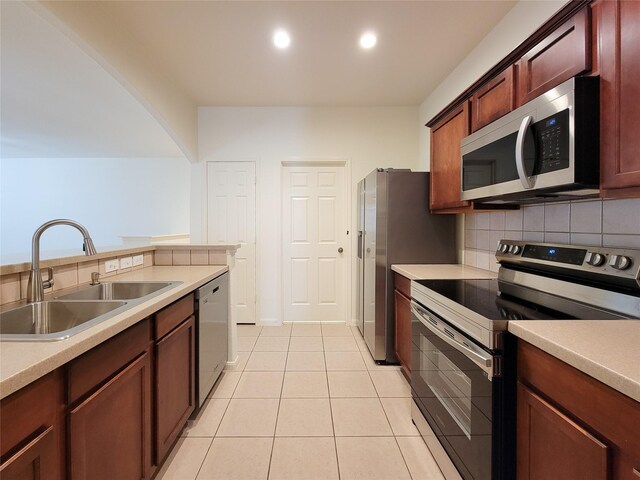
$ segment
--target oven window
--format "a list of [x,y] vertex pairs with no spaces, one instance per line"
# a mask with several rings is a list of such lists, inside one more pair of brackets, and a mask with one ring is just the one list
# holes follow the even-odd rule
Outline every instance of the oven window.
[[491,479],[492,449],[492,402],[494,385],[483,370],[477,366],[463,354],[435,335],[414,317],[412,324],[413,357],[412,382],[413,397],[424,416],[464,480]]

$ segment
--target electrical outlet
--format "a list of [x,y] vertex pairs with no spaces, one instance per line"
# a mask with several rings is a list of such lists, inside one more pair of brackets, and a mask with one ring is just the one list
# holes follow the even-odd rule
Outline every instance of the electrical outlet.
[[144,257],[143,254],[138,254],[140,255],[134,255],[132,258],[132,262],[133,266],[137,266],[142,265],[144,261]]
[[130,268],[132,265],[132,257],[125,257],[119,259],[120,264],[119,268],[121,269]]
[[108,273],[118,270],[119,263],[117,259],[112,259],[114,260],[109,260],[105,261],[105,272]]

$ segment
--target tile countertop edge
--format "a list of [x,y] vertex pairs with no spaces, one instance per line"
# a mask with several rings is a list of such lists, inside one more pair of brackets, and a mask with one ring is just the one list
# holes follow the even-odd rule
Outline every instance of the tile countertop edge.
[[181,267],[173,266],[163,267],[155,266],[110,277],[108,281],[131,280],[164,280],[181,281],[182,283],[162,294],[134,306],[130,309],[85,330],[67,339],[58,341],[20,342],[0,342],[0,399],[4,398],[84,353],[187,294],[228,271],[228,266],[189,266]]
[[638,365],[640,358],[638,347],[640,343],[640,320],[588,320],[584,321],[574,320],[542,320],[538,321],[509,321],[508,330],[516,336],[640,403],[640,369]]
[[434,279],[438,280],[455,279],[492,279],[497,278],[497,273],[486,270],[460,264],[395,264],[391,266],[393,271],[411,280],[419,280]]
[[[99,250],[96,255],[88,256],[81,252],[55,253],[53,258],[47,258],[47,252],[42,252],[40,263],[41,268],[61,266],[76,263],[80,263],[138,254],[138,253],[161,250],[205,250],[236,251],[240,248],[240,244],[154,244],[150,245],[99,247]],[[0,265],[0,275],[6,275],[29,271],[31,267],[31,260]]]

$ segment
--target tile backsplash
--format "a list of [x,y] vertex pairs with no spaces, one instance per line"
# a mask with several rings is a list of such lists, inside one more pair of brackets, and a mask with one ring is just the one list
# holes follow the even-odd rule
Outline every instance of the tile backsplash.
[[524,240],[565,244],[635,248],[640,250],[640,199],[622,199],[620,200],[591,200],[544,204],[524,207],[515,211],[469,214],[465,215],[464,228],[464,264],[497,272],[498,265],[495,261],[495,250],[500,239]]

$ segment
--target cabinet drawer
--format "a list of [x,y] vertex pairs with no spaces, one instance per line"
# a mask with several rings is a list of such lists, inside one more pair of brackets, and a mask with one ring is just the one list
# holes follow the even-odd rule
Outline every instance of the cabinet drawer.
[[110,377],[147,349],[151,340],[150,319],[147,318],[107,341],[99,345],[68,364],[68,387],[69,403],[74,403]]
[[155,316],[155,339],[158,340],[168,333],[185,320],[194,314],[194,305],[195,297],[193,293],[191,293],[160,311]]
[[399,291],[408,298],[411,298],[411,280],[398,273],[395,273],[394,280],[394,285],[395,289]]

